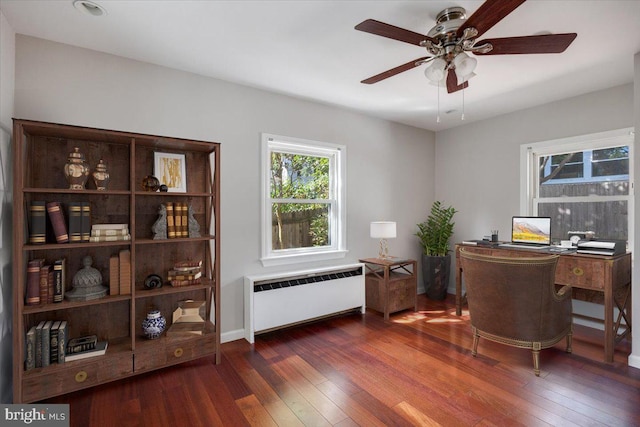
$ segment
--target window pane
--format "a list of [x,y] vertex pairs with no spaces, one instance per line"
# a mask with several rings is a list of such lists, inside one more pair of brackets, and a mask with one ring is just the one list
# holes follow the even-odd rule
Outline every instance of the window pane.
[[270,194],[271,198],[316,199],[329,199],[329,158],[325,157],[301,155],[274,151],[271,154],[271,173]]
[[629,181],[586,182],[558,184],[548,183],[539,187],[539,198],[560,197],[579,197],[592,195],[609,196],[629,195]]
[[629,163],[628,159],[620,159],[616,160],[605,160],[592,163],[592,176],[607,176],[624,175],[628,174],[629,167]]
[[272,203],[272,249],[277,250],[299,248],[305,248],[326,246],[330,245],[329,224],[329,213],[330,205],[326,204],[291,203]]
[[548,216],[552,218],[552,241],[567,240],[569,231],[594,231],[597,238],[608,239],[619,239],[626,240],[628,232],[628,216],[627,201],[604,201],[606,202],[539,203],[538,208],[538,216]]
[[[546,156],[540,158],[540,184],[553,179],[569,179],[582,178],[584,175],[583,156],[583,152],[575,152],[558,155]],[[548,162],[550,166],[546,167]]]
[[[621,146],[617,147],[604,149],[593,150],[593,160],[601,160],[624,159],[628,159],[629,155],[629,146]],[[627,171],[628,174],[628,168]]]

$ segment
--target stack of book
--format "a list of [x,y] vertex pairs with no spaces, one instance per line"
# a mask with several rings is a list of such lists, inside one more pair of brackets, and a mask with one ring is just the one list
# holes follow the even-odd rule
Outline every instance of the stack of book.
[[91,220],[91,208],[89,202],[69,202],[68,204],[69,220],[69,240],[71,243],[86,242],[90,242]]
[[200,284],[202,275],[202,260],[196,261],[182,261],[174,264],[174,268],[168,271],[168,280],[171,285],[176,287],[194,285]]
[[131,236],[129,231],[128,224],[94,224],[91,228],[90,242],[100,242],[123,241],[131,240]]
[[109,262],[109,295],[126,295],[131,294],[131,252],[129,249],[119,250],[119,253],[111,256]]
[[188,214],[188,207],[187,203],[177,202],[166,202],[167,224],[167,238],[185,238],[189,237]]
[[104,355],[108,346],[108,341],[98,341],[95,335],[94,335],[70,339],[66,349],[67,350],[66,361],[73,361],[101,355]]
[[[91,221],[91,208],[89,202],[69,202],[67,207],[68,209],[68,218],[65,218],[64,209],[61,203],[57,201],[50,202],[40,201],[31,201],[29,205],[29,215],[28,219],[29,235],[29,244],[46,244],[47,240],[59,243],[70,243],[87,242],[90,240]],[[52,228],[53,236],[47,228],[47,214]]]
[[26,351],[25,370],[29,370],[48,366],[54,364],[61,364],[72,361],[105,354],[108,345],[107,341],[98,341],[95,335],[71,339],[68,338],[68,325],[67,321],[53,320],[43,320],[36,326],[31,327],[26,335]]
[[29,234],[29,244],[43,244],[47,243],[47,213],[53,229],[56,243],[66,243],[70,242],[67,226],[61,204],[58,202],[32,201],[29,205],[29,216],[28,220]]
[[53,303],[58,303],[63,302],[66,288],[66,259],[62,258],[49,263],[44,259],[34,259],[29,261],[27,265],[27,277],[26,296],[25,305],[39,305]]
[[577,253],[588,254],[611,256],[618,255],[626,253],[626,242],[621,240],[580,240],[577,245]]
[[51,364],[60,364],[65,362],[66,358],[66,348],[68,329],[67,321],[51,320],[43,320],[36,326],[31,327],[26,335],[26,351],[25,370],[48,366]]

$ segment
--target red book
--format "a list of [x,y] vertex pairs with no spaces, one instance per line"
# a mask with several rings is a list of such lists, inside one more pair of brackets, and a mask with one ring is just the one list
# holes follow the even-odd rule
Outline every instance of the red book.
[[39,283],[39,298],[41,304],[45,304],[48,302],[49,282],[49,274],[52,270],[51,265],[44,265],[40,268]]
[[36,305],[40,304],[40,293],[39,289],[40,283],[40,269],[44,263],[44,259],[35,259],[28,262],[27,269],[27,277],[26,298],[25,305]]
[[57,243],[65,243],[69,242],[69,237],[66,222],[62,208],[60,202],[50,202],[46,204],[46,207],[53,229]]

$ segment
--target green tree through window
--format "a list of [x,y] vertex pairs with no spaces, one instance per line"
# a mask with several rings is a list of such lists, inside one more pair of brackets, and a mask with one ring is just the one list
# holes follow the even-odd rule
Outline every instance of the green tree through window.
[[276,229],[273,240],[273,249],[283,249],[305,247],[305,238],[298,233],[285,233],[287,227],[300,227],[302,223],[309,223],[308,235],[313,246],[324,246],[329,244],[328,225],[329,175],[329,158],[325,157],[312,156],[273,151],[271,155],[271,171],[270,197],[273,201],[272,206],[273,222]]

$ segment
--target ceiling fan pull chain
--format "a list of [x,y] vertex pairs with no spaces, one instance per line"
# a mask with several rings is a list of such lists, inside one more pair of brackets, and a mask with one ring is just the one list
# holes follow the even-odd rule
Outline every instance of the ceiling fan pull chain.
[[438,84],[437,89],[437,118],[436,122],[439,123],[440,123],[440,84]]
[[465,119],[465,89],[463,85],[462,94],[462,111],[461,120],[464,121]]

